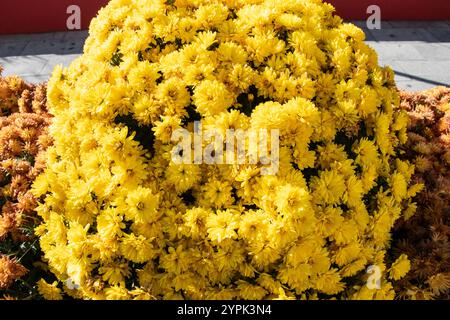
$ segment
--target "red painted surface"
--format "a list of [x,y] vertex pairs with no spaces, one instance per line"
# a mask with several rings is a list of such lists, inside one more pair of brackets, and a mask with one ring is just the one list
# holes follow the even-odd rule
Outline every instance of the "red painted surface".
[[[82,28],[86,29],[89,25],[90,20],[95,16],[99,8],[107,4],[108,0],[0,0],[0,34],[25,33],[31,33],[57,31],[67,31],[66,22],[69,15],[66,12],[68,6],[75,4],[81,7]],[[375,4],[380,6],[383,20],[429,20],[450,19],[450,0],[325,0],[335,5],[339,15],[346,19],[364,19],[368,17],[366,11],[368,6]]]
[[66,25],[69,14],[67,14],[67,8],[71,5],[78,5],[81,10],[81,15],[82,29],[88,28],[90,21],[97,13],[100,8],[108,3],[108,0],[0,0],[0,34],[27,33],[33,33],[57,31],[67,31]]
[[334,5],[339,15],[346,19],[364,19],[369,16],[366,12],[368,7],[371,5],[377,5],[380,7],[382,20],[446,20],[450,19],[450,0],[324,0]]

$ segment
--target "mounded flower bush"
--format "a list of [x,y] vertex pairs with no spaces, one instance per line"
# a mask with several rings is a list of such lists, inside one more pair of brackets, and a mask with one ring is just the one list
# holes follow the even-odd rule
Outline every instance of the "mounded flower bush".
[[[79,298],[98,299],[245,299],[338,298],[391,299],[394,293],[390,280],[402,277],[409,270],[409,262],[404,255],[388,267],[384,258],[395,220],[416,210],[411,198],[421,187],[410,183],[414,167],[398,157],[399,146],[406,142],[407,114],[394,108],[399,102],[392,71],[378,66],[376,53],[364,43],[364,33],[354,25],[343,23],[331,6],[318,0],[254,1],[246,0],[209,1],[195,0],[112,0],[92,23],[83,56],[66,69],[56,68],[49,83],[49,109],[55,117],[50,131],[55,143],[48,153],[48,169],[34,182],[33,191],[42,201],[37,210],[44,222],[36,230],[50,268],[60,281],[59,287],[49,286],[48,293],[54,298],[63,293]],[[193,120],[201,120],[203,129],[278,129],[280,133],[279,171],[274,175],[261,175],[262,164],[176,164],[171,160],[173,131],[182,128],[193,129]],[[381,276],[379,290],[368,289],[366,268],[371,265],[379,266]]]

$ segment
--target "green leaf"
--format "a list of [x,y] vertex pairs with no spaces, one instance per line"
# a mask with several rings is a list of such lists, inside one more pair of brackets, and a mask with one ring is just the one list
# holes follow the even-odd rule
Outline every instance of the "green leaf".
[[113,66],[119,66],[123,61],[122,56],[123,58],[123,54],[121,52],[117,50],[112,56],[111,61],[110,59],[110,64]]

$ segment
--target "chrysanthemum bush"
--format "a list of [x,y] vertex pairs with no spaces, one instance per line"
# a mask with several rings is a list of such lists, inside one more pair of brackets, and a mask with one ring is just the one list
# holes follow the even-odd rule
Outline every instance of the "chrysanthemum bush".
[[36,265],[41,257],[37,238],[33,231],[38,222],[38,218],[34,211],[38,200],[32,195],[30,188],[36,176],[43,171],[46,159],[43,154],[52,141],[48,134],[48,128],[50,117],[46,110],[46,85],[30,85],[17,76],[1,77],[2,69],[0,65],[0,211],[0,297],[11,297],[20,298],[33,297],[36,293],[35,283],[43,274],[42,269]]
[[[61,294],[90,299],[203,299],[342,298],[389,299],[395,297],[390,279],[398,279],[408,271],[409,262],[404,255],[391,266],[385,264],[385,255],[395,221],[405,214],[410,215],[416,210],[411,198],[421,187],[410,183],[414,166],[398,158],[398,147],[406,141],[407,114],[394,108],[399,102],[392,71],[378,66],[376,53],[364,43],[364,33],[354,25],[343,23],[331,6],[318,0],[253,1],[151,0],[112,0],[93,21],[83,55],[66,69],[56,68],[49,83],[49,109],[55,117],[50,132],[55,141],[47,155],[48,169],[34,182],[33,191],[42,201],[37,210],[44,222],[36,231],[50,268],[60,280],[59,287],[48,287],[53,298]],[[200,120],[204,129],[277,129],[280,133],[279,171],[274,175],[261,175],[262,164],[175,164],[170,157],[175,144],[171,139],[172,132],[181,128],[192,130],[194,120]],[[381,272],[380,290],[367,288],[366,267],[376,265]]]
[[434,89],[417,93],[401,93],[401,108],[407,110],[411,119],[408,130],[409,139],[404,148],[404,157],[409,159],[415,163],[416,169],[413,179],[424,184],[426,188],[417,195],[417,213],[413,216],[405,216],[398,221],[394,230],[394,241],[392,245],[392,254],[394,258],[400,253],[409,255],[411,262],[411,270],[406,277],[395,283],[395,288],[400,298],[425,299],[450,299],[450,244],[449,240],[450,232],[450,88],[439,87]]

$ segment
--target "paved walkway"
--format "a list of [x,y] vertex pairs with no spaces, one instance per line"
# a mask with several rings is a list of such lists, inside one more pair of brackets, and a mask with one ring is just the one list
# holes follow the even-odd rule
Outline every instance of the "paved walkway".
[[396,73],[396,80],[398,87],[405,90],[414,91],[427,89],[439,85],[444,85],[450,87],[450,21],[427,22],[425,21],[401,21],[383,22],[381,30],[366,30],[365,22],[357,21],[356,24],[365,30],[368,44],[378,52],[380,64],[391,66]]
[[[367,30],[364,20],[353,22],[365,30],[368,44],[378,51],[381,65],[389,65],[395,70],[397,83],[400,88],[411,91],[421,90],[438,85],[445,85],[450,87],[450,21],[426,22],[399,21],[395,22],[383,22],[381,30]],[[14,35],[0,36],[0,64],[5,67],[4,75],[16,74],[31,82],[42,82],[48,79],[55,65],[60,64],[67,66],[71,61],[82,53],[83,44],[87,36],[87,31],[78,31],[74,32],[65,32],[25,35]]]

